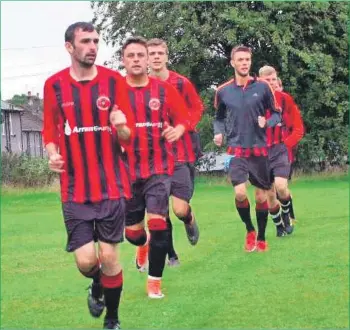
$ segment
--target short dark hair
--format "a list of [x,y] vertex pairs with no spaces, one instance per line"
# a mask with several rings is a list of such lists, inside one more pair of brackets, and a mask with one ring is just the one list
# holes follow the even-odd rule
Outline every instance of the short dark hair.
[[252,54],[252,51],[250,47],[243,45],[240,45],[236,46],[232,49],[231,54],[231,60],[237,52],[247,52],[251,54]]
[[70,25],[67,29],[65,33],[65,42],[69,42],[73,44],[74,43],[75,35],[76,30],[80,29],[84,32],[93,32],[95,29],[94,25],[92,23],[88,22],[77,22],[75,23]]
[[135,36],[133,37],[129,37],[124,43],[121,50],[121,54],[123,57],[124,53],[124,52],[127,46],[131,44],[138,44],[143,45],[146,49],[147,51],[147,40],[144,38],[140,36]]
[[168,54],[168,48],[166,43],[163,39],[157,38],[153,38],[147,41],[147,45],[148,47],[153,46],[164,46],[165,49],[167,54]]

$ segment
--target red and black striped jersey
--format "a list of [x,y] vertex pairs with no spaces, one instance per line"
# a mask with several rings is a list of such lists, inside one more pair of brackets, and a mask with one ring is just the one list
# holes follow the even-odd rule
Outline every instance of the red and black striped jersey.
[[[275,91],[275,95],[276,101],[279,106],[282,110],[282,121],[276,126],[267,128],[267,143],[269,147],[273,145],[281,143],[285,143],[288,149],[293,149],[298,143],[302,138],[304,134],[304,127],[302,117],[300,111],[293,98],[288,94],[284,92]],[[269,110],[266,116],[267,120],[270,115]]]
[[128,155],[130,173],[133,180],[147,178],[153,175],[165,174],[172,175],[174,170],[174,162],[175,162],[172,145],[163,138],[162,133],[165,128],[166,123],[170,123],[174,126],[181,124],[185,126],[186,130],[189,128],[189,117],[185,102],[173,86],[166,82],[150,77],[147,85],[143,87],[132,87],[128,85],[128,95],[130,104],[134,115],[135,127],[135,133],[132,146],[126,148]]
[[125,114],[132,128],[132,113],[127,98],[126,84],[122,76],[118,73],[103,67],[97,66],[98,73],[95,78],[89,81],[78,82],[71,77],[69,67],[55,74],[46,80],[44,88],[44,121],[42,134],[45,144],[52,143],[58,145],[59,151],[64,161],[64,171],[61,175],[61,194],[63,202],[71,201],[79,203],[96,202],[107,199],[130,198],[131,192],[127,166],[121,155],[121,147],[115,129],[111,127],[109,119],[110,112],[116,104]]
[[198,154],[200,154],[200,146],[198,142],[199,140],[198,134],[195,129],[201,118],[204,108],[202,101],[190,80],[183,76],[173,71],[169,71],[169,76],[166,81],[175,87],[186,103],[189,114],[190,122],[190,127],[189,131],[184,133],[184,134],[174,145],[174,151],[177,162],[185,162],[194,163],[197,159]]

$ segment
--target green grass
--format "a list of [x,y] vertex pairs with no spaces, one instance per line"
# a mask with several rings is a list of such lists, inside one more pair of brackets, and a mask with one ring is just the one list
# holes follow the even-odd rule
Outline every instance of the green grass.
[[[135,250],[128,242],[122,244],[122,263],[124,267],[124,288],[120,312],[123,329],[144,328],[162,329],[174,328],[348,328],[349,250],[348,237],[349,201],[347,176],[341,176],[328,179],[299,179],[291,185],[298,222],[293,236],[279,239],[275,238],[275,229],[270,219],[267,232],[271,251],[265,254],[243,253],[244,228],[234,208],[232,187],[223,183],[217,184],[213,181],[206,185],[201,179],[196,187],[196,193],[192,204],[200,224],[201,236],[198,246],[193,247],[188,244],[182,224],[174,219],[175,246],[182,262],[179,268],[166,268],[163,283],[165,299],[157,301],[148,300],[145,294],[146,274],[140,274],[135,270],[133,257]],[[75,268],[72,255],[65,252],[66,235],[62,219],[58,193],[38,191],[8,191],[2,193],[1,318],[1,328],[101,328],[102,320],[90,318],[86,305],[86,291],[89,281],[83,278]]]

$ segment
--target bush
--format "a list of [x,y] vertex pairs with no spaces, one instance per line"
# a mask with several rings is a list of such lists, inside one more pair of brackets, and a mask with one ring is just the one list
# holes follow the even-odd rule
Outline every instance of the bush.
[[52,184],[56,176],[53,172],[48,169],[47,159],[33,157],[33,158],[23,155],[19,155],[6,153],[2,153],[1,161],[2,171],[2,183],[5,184],[18,185],[26,187],[35,187],[48,185]]

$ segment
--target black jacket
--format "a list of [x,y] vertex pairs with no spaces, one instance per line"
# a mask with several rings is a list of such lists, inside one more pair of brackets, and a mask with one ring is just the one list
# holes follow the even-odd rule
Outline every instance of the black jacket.
[[273,115],[267,122],[267,126],[271,127],[277,125],[281,120],[280,112],[276,108],[276,104],[273,92],[267,82],[253,78],[244,86],[238,86],[233,79],[218,87],[215,97],[216,118],[214,122],[214,134],[222,134],[226,136],[227,144],[230,147],[240,147],[245,148],[262,147],[266,147],[266,128],[261,128],[258,124],[258,116],[266,116],[266,112],[269,108]]

